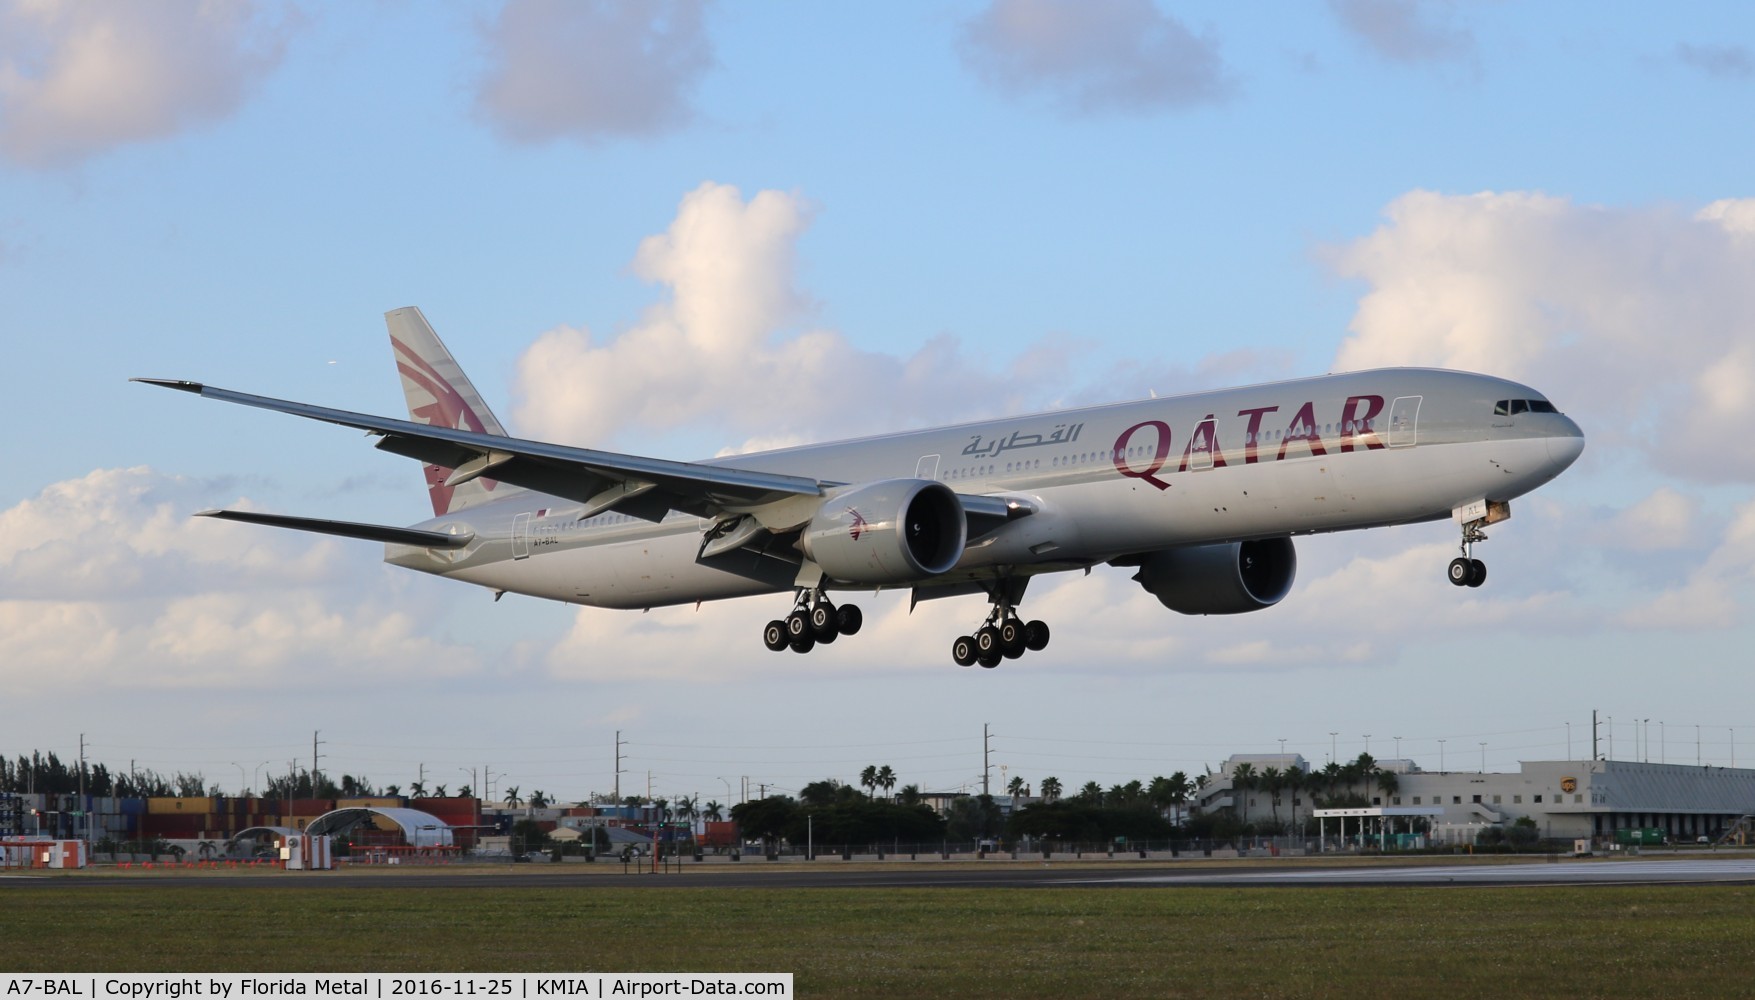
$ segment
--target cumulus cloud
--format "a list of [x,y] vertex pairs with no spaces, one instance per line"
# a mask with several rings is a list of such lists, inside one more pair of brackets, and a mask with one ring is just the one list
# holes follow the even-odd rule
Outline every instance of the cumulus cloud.
[[77,681],[101,682],[113,687],[265,687],[280,683],[290,669],[306,680],[356,678],[365,667],[374,675],[451,674],[476,668],[474,651],[445,645],[424,634],[418,621],[385,599],[371,565],[379,550],[188,516],[229,485],[171,477],[144,468],[99,470],[52,486],[0,513],[0,680],[10,692],[32,692]]
[[1146,0],[997,0],[963,26],[958,46],[965,65],[990,85],[1013,97],[1044,93],[1067,110],[1080,113],[1120,111],[1145,112],[1220,103],[1235,89],[1225,71],[1215,38],[1199,35]]
[[1659,470],[1703,482],[1755,481],[1755,450],[1728,446],[1755,415],[1755,200],[1720,200],[1693,215],[1665,207],[1628,209],[1576,204],[1568,199],[1523,191],[1452,196],[1417,190],[1394,201],[1378,231],[1327,253],[1334,272],[1368,284],[1336,361],[1339,371],[1387,365],[1434,365],[1499,374],[1531,383],[1580,420],[1595,443],[1628,444]]
[[1449,24],[1454,8],[1452,0],[1330,0],[1330,6],[1342,25],[1379,54],[1393,61],[1408,63],[1473,60],[1476,53],[1476,42],[1470,30]]
[[1676,47],[1676,57],[1682,64],[1712,77],[1722,79],[1749,79],[1755,76],[1755,56],[1748,48],[1738,45],[1697,45],[1680,42]]
[[520,142],[540,142],[564,137],[589,141],[655,135],[685,124],[694,117],[690,96],[714,61],[703,23],[704,0],[662,0],[655,3],[621,0],[508,0],[495,20],[481,29],[490,65],[477,90],[476,112],[505,138]]
[[604,339],[581,327],[563,326],[543,333],[519,360],[517,380],[520,432],[555,440],[603,445],[625,426],[662,430],[711,421],[730,442],[742,436],[747,446],[780,445],[944,419],[1025,408],[1062,372],[1053,344],[1039,343],[998,371],[964,356],[955,339],[939,335],[907,358],[859,349],[838,332],[807,326],[813,306],[795,283],[795,246],[810,220],[810,208],[801,196],[769,190],[746,200],[736,188],[707,182],[684,197],[671,227],[641,243],[632,265],[635,273],[667,291],[633,328]]
[[169,0],[147,4],[116,0],[0,0],[0,153],[17,164],[38,168],[65,166],[123,144],[157,139],[231,115],[280,60],[288,31],[285,21],[275,25],[253,0]]

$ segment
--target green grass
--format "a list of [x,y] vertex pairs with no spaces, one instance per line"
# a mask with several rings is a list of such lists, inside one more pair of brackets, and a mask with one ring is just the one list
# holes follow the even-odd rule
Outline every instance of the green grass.
[[1590,996],[1714,997],[1747,992],[1755,981],[1755,887],[1154,889],[633,889],[588,883],[570,888],[402,888],[343,889],[158,886],[121,881],[30,889],[0,886],[0,971],[791,971],[801,996],[899,997]]

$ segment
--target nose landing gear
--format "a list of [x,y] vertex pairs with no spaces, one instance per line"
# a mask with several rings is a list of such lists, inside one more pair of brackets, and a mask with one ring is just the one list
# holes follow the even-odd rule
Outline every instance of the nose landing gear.
[[1488,540],[1482,528],[1489,520],[1483,518],[1465,522],[1462,528],[1461,556],[1452,560],[1448,565],[1447,577],[1454,586],[1476,588],[1483,585],[1487,577],[1486,563],[1472,557],[1472,548],[1475,543]]
[[855,635],[863,625],[863,615],[858,606],[850,604],[837,607],[820,591],[801,588],[797,593],[793,610],[786,618],[773,620],[764,627],[763,642],[769,650],[777,652],[790,648],[799,653],[808,653],[818,644],[830,644],[843,635]]

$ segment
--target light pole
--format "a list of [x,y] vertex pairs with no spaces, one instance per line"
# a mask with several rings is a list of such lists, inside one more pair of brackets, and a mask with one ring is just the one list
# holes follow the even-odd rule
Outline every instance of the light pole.
[[1369,741],[1371,737],[1371,734],[1363,734],[1364,746],[1364,754],[1368,756],[1369,754]]
[[[243,785],[246,777],[245,770],[242,764],[237,762],[232,762],[240,771],[240,785]],[[249,790],[247,788],[240,788],[240,798]]]
[[1331,762],[1338,762],[1336,738],[1339,731],[1331,731]]
[[1644,749],[1642,757],[1643,762],[1649,763],[1649,717],[1641,720],[1641,724],[1644,734],[1643,741]]
[[726,789],[726,808],[729,810],[732,804],[730,801],[731,798],[729,782],[727,778],[721,777],[716,780],[721,780]]
[[1285,755],[1285,750],[1286,738],[1279,738],[1278,741],[1280,745],[1280,753],[1282,757]]
[[468,773],[471,777],[471,792],[479,799],[482,791],[478,785],[478,773],[475,768],[459,766],[461,772]]
[[1485,769],[1485,749],[1487,744],[1486,741],[1480,741],[1479,745],[1481,749],[1481,766],[1480,770],[1484,775]]
[[261,769],[267,765],[270,761],[264,761],[255,766],[254,775],[253,787],[258,789],[261,787],[260,780],[260,775]]
[[1446,739],[1441,738],[1437,741],[1439,745],[1441,765],[1440,770],[1441,773],[1447,773],[1445,766],[1445,761],[1444,756]]
[[1667,764],[1667,731],[1665,722],[1660,719],[1660,764]]
[[1567,738],[1567,758],[1569,762],[1572,757],[1572,747],[1570,725],[1569,721],[1565,723]]
[[1400,744],[1402,737],[1398,736],[1393,737],[1395,744],[1395,754],[1397,760],[1401,759]]

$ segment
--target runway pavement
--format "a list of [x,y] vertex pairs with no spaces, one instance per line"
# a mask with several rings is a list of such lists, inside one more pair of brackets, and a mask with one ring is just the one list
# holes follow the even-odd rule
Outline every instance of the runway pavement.
[[1146,890],[1206,887],[1493,886],[1755,883],[1755,857],[1702,857],[1628,860],[1562,859],[1551,861],[1482,859],[1469,863],[1397,863],[1337,865],[1328,860],[1282,860],[1208,867],[1173,863],[1152,867],[1006,862],[954,866],[894,864],[847,869],[832,861],[741,870],[684,868],[681,872],[640,874],[609,869],[583,870],[570,866],[460,866],[428,870],[350,868],[332,872],[235,872],[200,870],[114,871],[0,874],[0,890],[75,889],[85,886],[139,886],[270,887],[297,890],[400,888],[578,889],[699,889],[1094,888]]

